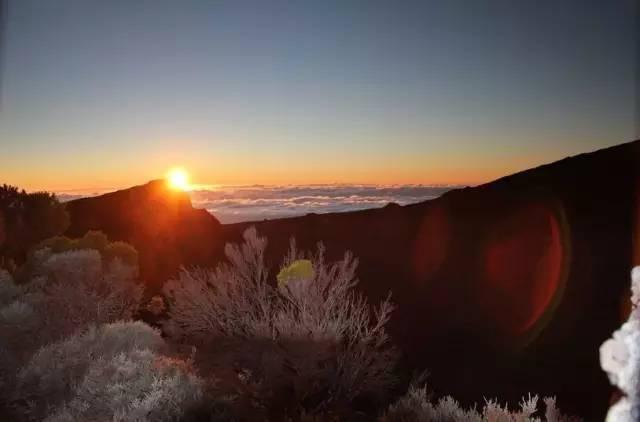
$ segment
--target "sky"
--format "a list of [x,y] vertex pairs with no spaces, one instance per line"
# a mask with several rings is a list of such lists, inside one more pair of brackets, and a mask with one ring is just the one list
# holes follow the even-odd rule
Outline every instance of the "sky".
[[635,117],[637,33],[633,0],[525,0],[357,1],[146,1],[138,0],[86,1],[8,0],[4,22],[0,82],[0,181],[33,190],[95,189],[130,186],[163,176],[170,166],[185,167],[194,182],[206,184],[476,184],[571,155],[629,141],[638,137]]

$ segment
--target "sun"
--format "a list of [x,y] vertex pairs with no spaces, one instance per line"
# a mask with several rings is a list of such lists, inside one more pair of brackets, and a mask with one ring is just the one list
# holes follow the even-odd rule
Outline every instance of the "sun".
[[174,168],[169,170],[166,176],[167,182],[169,187],[175,190],[187,191],[190,189],[189,176],[185,170],[181,168]]

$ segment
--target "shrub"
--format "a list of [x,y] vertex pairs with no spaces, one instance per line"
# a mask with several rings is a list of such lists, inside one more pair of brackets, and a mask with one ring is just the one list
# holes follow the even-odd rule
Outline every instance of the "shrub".
[[28,250],[42,240],[62,233],[69,226],[69,217],[64,205],[59,202],[55,195],[45,192],[28,193],[13,186],[4,185],[0,187],[0,256],[15,259],[19,262],[23,260]]
[[138,254],[135,248],[126,242],[118,241],[110,242],[105,234],[100,231],[88,231],[82,238],[76,239],[72,239],[65,236],[56,236],[43,241],[33,248],[33,251],[47,249],[56,254],[75,250],[88,249],[99,251],[104,263],[108,264],[117,258],[127,265],[133,267],[137,267],[138,263]]
[[116,323],[104,325],[97,328],[93,325],[85,332],[43,347],[32,357],[28,363],[19,373],[15,396],[16,400],[30,401],[43,405],[38,409],[31,409],[30,414],[45,416],[48,403],[60,403],[70,398],[75,384],[81,381],[93,361],[104,359],[108,360],[120,353],[127,352],[137,349],[145,349],[158,350],[162,347],[163,342],[158,332],[145,324],[138,322],[134,323]]
[[86,249],[84,250],[76,250],[63,252],[49,255],[47,259],[43,262],[43,273],[52,278],[52,282],[64,282],[68,279],[72,279],[74,283],[78,279],[89,279],[98,277],[102,269],[102,262],[98,251]]
[[6,271],[0,270],[0,393],[3,393],[13,385],[17,368],[27,360],[33,352],[41,343],[43,337],[41,319],[34,307],[40,296],[33,293],[24,286],[16,286],[11,277]]
[[[0,271],[0,387],[4,399],[11,398],[10,407],[18,412],[13,416],[37,420],[175,420],[200,394],[201,382],[184,362],[165,358],[157,353],[165,346],[157,331],[142,323],[122,323],[113,321],[130,319],[138,307],[142,290],[137,281],[137,255],[134,249],[122,244],[107,244],[105,236],[98,232],[91,232],[78,241],[59,237],[47,242],[59,252],[55,253],[49,248],[41,248],[32,252],[28,262],[29,281],[17,287],[6,271]],[[105,260],[97,248],[106,249],[114,245],[110,258]],[[126,263],[119,256],[128,257]]]
[[102,253],[109,244],[108,238],[103,232],[99,231],[87,231],[82,238],[78,239],[76,249],[93,249]]
[[66,236],[55,236],[44,240],[34,247],[34,250],[49,249],[53,253],[58,253],[65,252],[70,250],[77,249],[78,241],[70,238]]
[[47,279],[43,288],[44,298],[39,305],[48,332],[55,338],[61,338],[91,323],[97,324],[130,319],[138,307],[142,293],[142,288],[135,279],[137,270],[124,264],[118,260],[114,261],[104,270],[100,254],[94,250],[85,249],[53,254],[43,264],[43,273]]
[[236,245],[226,245],[225,252],[231,263],[224,263],[214,270],[198,269],[182,270],[176,278],[168,281],[163,288],[170,305],[169,315],[173,326],[178,329],[173,334],[197,340],[207,339],[212,336],[223,336],[243,338],[271,337],[270,321],[273,313],[275,291],[267,283],[267,271],[264,265],[263,257],[266,240],[258,238],[253,231],[245,233],[246,242],[240,250]]
[[17,369],[28,359],[35,349],[39,346],[41,339],[39,318],[31,305],[19,300],[16,300],[0,308],[0,395],[5,396],[14,384]]
[[163,357],[157,353],[165,348],[158,331],[141,322],[118,322],[97,327],[92,326],[85,332],[46,346],[39,350],[19,374],[13,404],[31,419],[56,421],[95,420],[103,421],[120,420],[174,420],[181,415],[184,407],[200,397],[202,381],[191,371],[188,363]]
[[59,340],[92,324],[106,323],[130,318],[137,308],[141,295],[141,288],[133,277],[137,270],[116,260],[104,268],[98,251],[86,249],[54,254],[46,248],[32,254],[33,278],[27,283],[16,287],[6,272],[0,272],[0,376],[2,380],[0,388],[9,390],[14,386],[17,369],[27,361],[39,347],[46,343]]
[[15,284],[11,275],[6,270],[0,269],[0,307],[7,305],[14,301],[16,297],[20,294],[20,289]]
[[[520,409],[510,411],[506,406],[502,407],[497,401],[491,400],[487,401],[479,413],[475,408],[463,409],[456,400],[449,396],[442,398],[435,403],[431,402],[426,386],[419,387],[412,384],[407,393],[390,406],[384,416],[380,418],[380,422],[426,422],[430,421],[457,422],[541,422],[540,418],[535,416],[538,411],[538,396],[523,398],[520,404]],[[544,420],[548,422],[578,421],[579,419],[562,415],[557,409],[554,398],[544,398],[546,408]]]
[[135,248],[131,245],[125,242],[120,241],[116,241],[108,244],[104,249],[103,256],[106,262],[110,262],[117,258],[121,260],[125,264],[137,268],[138,264],[138,253]]
[[293,241],[289,255],[284,259],[280,288],[274,287],[267,282],[268,272],[264,263],[265,239],[258,237],[253,227],[244,233],[244,245],[226,245],[225,251],[228,261],[214,270],[182,270],[178,277],[167,282],[163,290],[168,299],[170,322],[167,330],[175,337],[202,342],[209,340],[215,344],[205,359],[218,361],[219,367],[236,367],[234,388],[268,411],[300,407],[314,411],[330,405],[336,408],[349,405],[353,400],[384,395],[395,379],[392,374],[398,354],[390,345],[385,327],[393,307],[388,298],[377,308],[372,310],[362,295],[354,290],[357,261],[348,253],[338,263],[328,264],[324,258],[324,249],[320,245],[316,254],[307,258],[313,271],[299,263],[306,258],[297,251]]
[[75,397],[44,420],[48,422],[71,422],[81,420],[112,421],[175,421],[184,415],[191,407],[196,405],[201,398],[203,382],[194,374],[189,365],[184,362],[162,357],[149,350],[134,350],[128,353],[119,353],[110,359],[98,360],[89,367],[86,375],[74,393]]
[[602,369],[607,373],[612,384],[616,386],[624,393],[624,397],[611,407],[607,417],[607,421],[617,421],[626,422],[635,421],[640,415],[640,280],[640,267],[635,267],[632,272],[632,309],[628,320],[618,330],[614,332],[612,337],[603,343],[600,349],[600,357]]

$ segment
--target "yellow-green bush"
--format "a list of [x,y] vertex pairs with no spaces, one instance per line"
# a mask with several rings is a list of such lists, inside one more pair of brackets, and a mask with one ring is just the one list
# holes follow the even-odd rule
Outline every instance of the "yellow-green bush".
[[277,275],[278,285],[279,288],[284,288],[290,280],[299,279],[312,279],[315,275],[312,262],[307,259],[300,259],[293,262],[289,265],[282,269]]

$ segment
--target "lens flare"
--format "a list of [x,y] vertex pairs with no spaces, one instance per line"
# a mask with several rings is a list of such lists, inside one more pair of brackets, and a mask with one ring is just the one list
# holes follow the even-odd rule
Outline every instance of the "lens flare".
[[412,266],[416,279],[423,283],[433,279],[442,265],[446,260],[451,239],[451,226],[446,209],[443,206],[435,205],[428,208],[422,220],[413,248]]
[[493,293],[488,301],[496,314],[496,319],[503,330],[517,335],[530,334],[553,312],[563,291],[569,259],[569,252],[567,230],[563,223],[561,214],[548,207],[540,205],[534,205],[517,211],[501,225],[486,246],[484,260],[484,274],[487,285],[487,291]]

